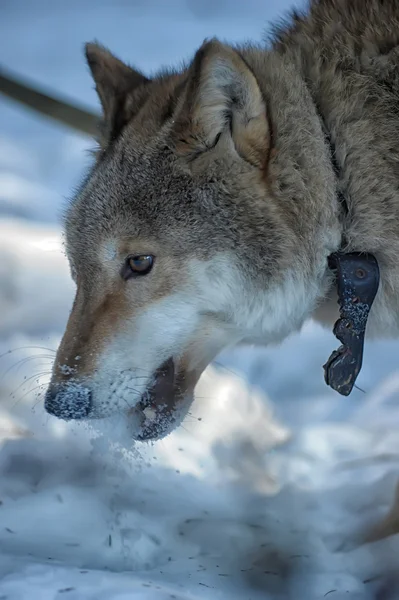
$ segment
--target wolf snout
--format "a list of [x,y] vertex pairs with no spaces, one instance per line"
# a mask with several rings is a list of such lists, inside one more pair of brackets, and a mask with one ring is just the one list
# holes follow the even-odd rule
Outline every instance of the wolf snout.
[[80,384],[74,382],[71,382],[60,385],[50,385],[46,393],[45,400],[45,410],[50,414],[56,417],[66,420],[72,420],[82,419],[88,416],[92,408],[92,393],[88,388]]

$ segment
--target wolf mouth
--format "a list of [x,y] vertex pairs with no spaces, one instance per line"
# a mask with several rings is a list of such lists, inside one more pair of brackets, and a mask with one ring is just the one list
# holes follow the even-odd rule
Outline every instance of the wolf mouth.
[[166,434],[170,430],[172,425],[175,420],[175,413],[178,401],[178,394],[176,393],[175,378],[176,372],[174,360],[169,357],[155,373],[154,384],[145,392],[140,401],[129,413],[138,416],[140,421],[140,429],[135,439],[142,441],[159,438]]
[[[182,372],[177,376],[177,370],[173,358],[169,358],[156,370],[151,383],[140,399],[138,403],[128,409],[127,413],[130,423],[133,427],[132,433],[135,439],[140,441],[153,440],[161,438],[168,434],[174,428],[177,421],[183,414],[182,410],[185,397],[183,390],[186,379]],[[50,385],[46,393],[45,408],[48,413],[65,420],[102,419],[114,412],[103,411],[93,403],[93,391],[83,383],[78,381],[70,380],[66,384],[55,386]]]

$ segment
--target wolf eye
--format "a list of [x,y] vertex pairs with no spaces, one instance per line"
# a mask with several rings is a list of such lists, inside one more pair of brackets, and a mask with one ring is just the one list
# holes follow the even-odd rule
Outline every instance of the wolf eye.
[[148,274],[151,270],[153,265],[154,259],[153,255],[135,255],[127,258],[126,265],[123,275],[125,279],[127,279],[132,276],[139,275],[144,275]]

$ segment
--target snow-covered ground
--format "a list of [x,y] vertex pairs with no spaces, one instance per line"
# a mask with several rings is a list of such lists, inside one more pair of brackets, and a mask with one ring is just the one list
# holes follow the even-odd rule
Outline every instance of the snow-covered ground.
[[[399,342],[369,342],[358,386],[364,389],[344,399],[325,386],[321,366],[338,343],[332,334],[311,323],[277,349],[239,349],[224,355],[206,372],[198,387],[198,399],[183,427],[155,445],[132,445],[122,420],[112,419],[99,432],[82,425],[63,423],[44,414],[41,395],[72,299],[73,287],[61,249],[58,213],[88,164],[91,142],[0,98],[0,354],[0,426],[0,600],[79,600],[182,599],[238,600],[399,599],[399,543],[397,534],[372,543],[367,540],[372,527],[383,519],[393,502],[399,463]],[[288,2],[213,0],[159,0],[67,2],[2,0],[0,11],[0,55],[3,65],[95,108],[97,103],[81,52],[82,43],[95,37],[147,72],[189,56],[204,38],[215,34],[231,40],[259,39],[264,24],[287,7]]]

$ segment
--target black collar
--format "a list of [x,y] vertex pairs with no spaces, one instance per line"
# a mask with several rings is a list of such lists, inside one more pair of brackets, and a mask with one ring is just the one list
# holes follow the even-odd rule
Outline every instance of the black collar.
[[379,286],[380,279],[378,262],[373,255],[359,252],[346,253],[345,222],[349,214],[349,208],[347,199],[342,187],[341,170],[337,160],[335,145],[326,129],[323,119],[321,120],[330,150],[330,158],[336,178],[337,198],[341,208],[341,216],[343,231],[340,250],[329,257],[329,267],[334,272],[340,313],[340,317],[334,325],[333,333],[342,344],[339,349],[333,352],[324,367],[326,383],[339,393],[346,396],[350,394],[354,386],[362,365],[364,340],[368,316]]

